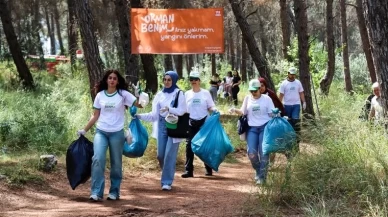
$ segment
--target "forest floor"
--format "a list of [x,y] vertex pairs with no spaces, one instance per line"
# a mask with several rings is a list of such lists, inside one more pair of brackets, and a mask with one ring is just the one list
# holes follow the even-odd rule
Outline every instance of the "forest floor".
[[[162,217],[173,216],[213,216],[217,217],[240,216],[267,216],[261,208],[257,197],[265,195],[260,195],[260,188],[254,184],[254,172],[245,154],[245,149],[235,153],[236,163],[222,163],[217,173],[210,177],[204,175],[205,170],[198,159],[195,160],[196,165],[195,178],[181,179],[183,168],[177,168],[172,191],[162,191],[160,185],[160,171],[124,171],[120,201],[109,201],[105,199],[101,202],[89,202],[90,180],[82,185],[78,186],[76,190],[71,189],[66,176],[66,170],[64,162],[59,163],[56,171],[45,175],[45,185],[28,185],[21,188],[11,188],[0,180],[0,216],[48,216],[52,217],[73,216],[109,216],[113,217],[128,216],[138,217],[149,216],[158,216]],[[284,210],[278,213],[282,216],[301,216],[294,211]],[[277,164],[283,164],[286,159],[282,156],[277,155]],[[106,178],[105,198],[109,187],[109,176],[107,171]]]

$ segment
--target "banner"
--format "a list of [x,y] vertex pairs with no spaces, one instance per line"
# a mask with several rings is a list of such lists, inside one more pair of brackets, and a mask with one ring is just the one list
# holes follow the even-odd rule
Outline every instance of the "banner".
[[191,9],[154,9],[132,8],[131,11],[131,50],[132,54],[180,54],[187,53],[191,54],[202,53],[224,53],[224,28],[223,19],[224,13],[223,8]]

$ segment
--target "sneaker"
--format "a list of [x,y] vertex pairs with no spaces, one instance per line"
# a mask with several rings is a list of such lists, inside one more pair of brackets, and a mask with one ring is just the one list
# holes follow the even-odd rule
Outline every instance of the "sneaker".
[[171,186],[169,185],[163,185],[162,188],[163,191],[170,191],[171,190]]
[[256,185],[261,185],[265,184],[265,180],[261,179],[259,179],[256,181]]
[[187,172],[187,171],[180,176],[183,178],[185,178],[194,177],[192,172]]
[[102,198],[101,198],[96,195],[91,195],[89,199],[90,201],[97,202],[102,200]]
[[107,200],[117,200],[120,198],[112,194],[109,194],[107,198]]

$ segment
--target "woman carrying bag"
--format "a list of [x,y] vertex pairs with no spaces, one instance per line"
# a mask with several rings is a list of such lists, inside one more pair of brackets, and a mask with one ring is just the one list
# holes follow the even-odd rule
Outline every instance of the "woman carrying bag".
[[[136,117],[145,121],[154,122],[153,135],[157,140],[157,158],[159,162],[159,165],[162,171],[161,182],[162,190],[169,191],[171,188],[174,178],[176,165],[176,161],[179,145],[179,143],[184,139],[180,138],[173,138],[167,135],[167,124],[166,118],[173,116],[177,117],[185,114],[187,110],[185,96],[183,92],[179,90],[178,86],[176,84],[178,80],[178,74],[173,71],[168,71],[164,74],[163,81],[164,88],[157,93],[152,103],[152,112],[141,114],[137,114]],[[178,101],[176,107],[173,107],[176,98]]]
[[92,158],[91,181],[91,190],[90,201],[99,201],[103,198],[105,183],[105,178],[104,176],[106,160],[106,152],[109,146],[110,162],[110,178],[111,184],[107,200],[117,200],[120,196],[120,187],[122,179],[122,158],[123,146],[125,138],[124,131],[125,111],[127,105],[129,107],[134,106],[143,108],[137,101],[136,97],[127,91],[128,87],[124,79],[117,70],[107,70],[104,76],[97,86],[98,91],[93,104],[94,112],[91,118],[83,129],[76,132],[79,136],[84,135],[97,121],[96,128],[96,132],[93,143],[94,154]]
[[258,79],[254,79],[249,82],[249,90],[251,94],[245,97],[241,109],[230,108],[232,109],[228,110],[232,113],[234,112],[240,115],[247,115],[248,123],[248,128],[246,132],[246,136],[248,157],[252,165],[256,172],[255,181],[256,179],[256,184],[264,184],[266,180],[268,161],[269,156],[263,154],[262,144],[263,140],[264,129],[266,125],[271,119],[272,109],[274,108],[274,104],[269,96],[260,93],[260,83]]
[[[204,123],[208,115],[208,111],[217,112],[213,99],[208,91],[200,87],[200,76],[199,72],[194,71],[190,73],[189,78],[192,89],[187,91],[185,95],[188,112],[190,114],[189,123],[189,136],[186,140],[186,157],[185,172],[180,177],[185,178],[193,177],[194,166],[193,165],[194,158],[194,154],[192,150],[191,143],[192,138],[197,134],[201,127]],[[206,171],[205,176],[212,176],[212,168],[205,164]]]

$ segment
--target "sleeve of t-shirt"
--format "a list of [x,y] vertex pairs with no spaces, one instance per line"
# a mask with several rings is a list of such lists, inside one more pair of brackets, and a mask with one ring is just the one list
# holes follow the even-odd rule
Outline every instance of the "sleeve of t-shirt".
[[268,109],[267,113],[270,114],[272,113],[272,111],[275,107],[273,102],[271,98],[269,96],[267,99],[267,107]]
[[299,82],[299,93],[304,92],[303,86],[302,85],[300,81]]
[[285,87],[284,82],[282,82],[279,88],[279,92],[283,94],[284,94],[285,90],[284,91]]
[[93,105],[93,108],[99,110],[101,109],[100,99],[100,95],[102,94],[98,93],[95,98]]
[[123,94],[122,92],[124,99],[124,105],[126,105],[130,107],[133,106],[133,105],[137,99],[136,98],[136,97],[127,91],[123,91]]

